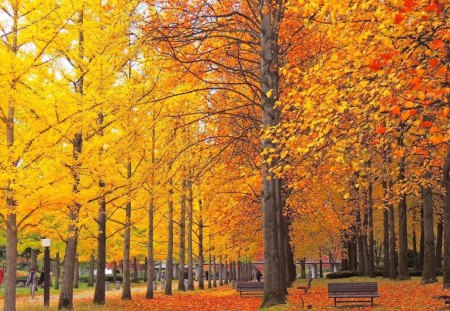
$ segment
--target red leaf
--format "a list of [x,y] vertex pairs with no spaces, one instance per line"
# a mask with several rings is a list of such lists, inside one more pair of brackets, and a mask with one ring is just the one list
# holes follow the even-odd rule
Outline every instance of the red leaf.
[[426,128],[430,128],[432,126],[432,122],[430,121],[425,121],[421,123],[421,127]]
[[394,23],[396,24],[400,24],[404,19],[405,18],[403,14],[402,13],[398,13],[398,15],[397,13],[394,19]]
[[386,127],[380,126],[378,128],[377,126],[376,133],[381,134],[385,134],[387,130]]
[[429,64],[433,67],[437,67],[440,63],[440,60],[436,58],[431,59],[429,60]]
[[382,69],[383,67],[383,65],[379,62],[375,60],[373,60],[369,63],[368,67],[369,66],[372,71],[377,71]]
[[391,110],[391,114],[395,115],[399,115],[401,114],[401,110],[399,106],[398,105],[394,105],[396,106],[393,106]]

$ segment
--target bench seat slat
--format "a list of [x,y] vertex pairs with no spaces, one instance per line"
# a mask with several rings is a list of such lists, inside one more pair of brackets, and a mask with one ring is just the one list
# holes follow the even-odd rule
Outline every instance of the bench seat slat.
[[[337,303],[348,302],[369,302],[373,305],[373,299],[379,297],[378,290],[378,284],[375,282],[358,282],[354,283],[328,283],[328,298],[334,298],[335,307]],[[371,300],[342,300],[343,299],[360,299],[362,298],[366,298]],[[336,300],[340,298],[341,300]]]

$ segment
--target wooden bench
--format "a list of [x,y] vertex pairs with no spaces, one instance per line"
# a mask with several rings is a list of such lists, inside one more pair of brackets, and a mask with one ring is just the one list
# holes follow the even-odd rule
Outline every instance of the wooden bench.
[[[373,299],[379,296],[378,291],[378,287],[376,282],[357,282],[353,283],[328,283],[328,298],[334,298],[334,302],[335,308],[338,302],[370,302],[373,307]],[[343,299],[348,299],[352,298],[357,299],[366,298],[370,298],[370,300],[343,300],[337,301],[338,298]]]
[[444,301],[444,304],[445,308],[449,308],[450,306],[450,296],[448,295],[442,295],[438,296],[434,296],[431,298],[435,299],[442,300]]
[[308,282],[308,285],[306,286],[300,286],[296,288],[302,290],[303,290],[305,294],[306,293],[307,293],[310,288],[311,288],[312,278],[310,278]]
[[236,285],[236,291],[240,293],[240,298],[244,295],[251,296],[263,295],[264,291],[264,282],[255,282],[249,281],[251,282],[237,282]]

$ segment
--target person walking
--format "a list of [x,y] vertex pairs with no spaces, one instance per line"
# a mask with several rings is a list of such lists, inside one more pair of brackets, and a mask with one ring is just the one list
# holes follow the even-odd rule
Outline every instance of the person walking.
[[39,278],[38,285],[39,287],[40,285],[42,289],[44,286],[44,280],[45,276],[44,267],[41,271]]
[[37,284],[37,276],[34,268],[32,268],[29,273],[27,277],[27,280],[25,285],[29,287],[32,300],[33,298],[34,300],[34,296]]

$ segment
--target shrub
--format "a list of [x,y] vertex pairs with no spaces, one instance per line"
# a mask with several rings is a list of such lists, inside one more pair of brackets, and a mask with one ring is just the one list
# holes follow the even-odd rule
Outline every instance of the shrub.
[[326,274],[326,278],[331,279],[349,278],[350,277],[358,276],[358,274],[357,272],[349,271],[342,271],[340,272],[334,272]]

